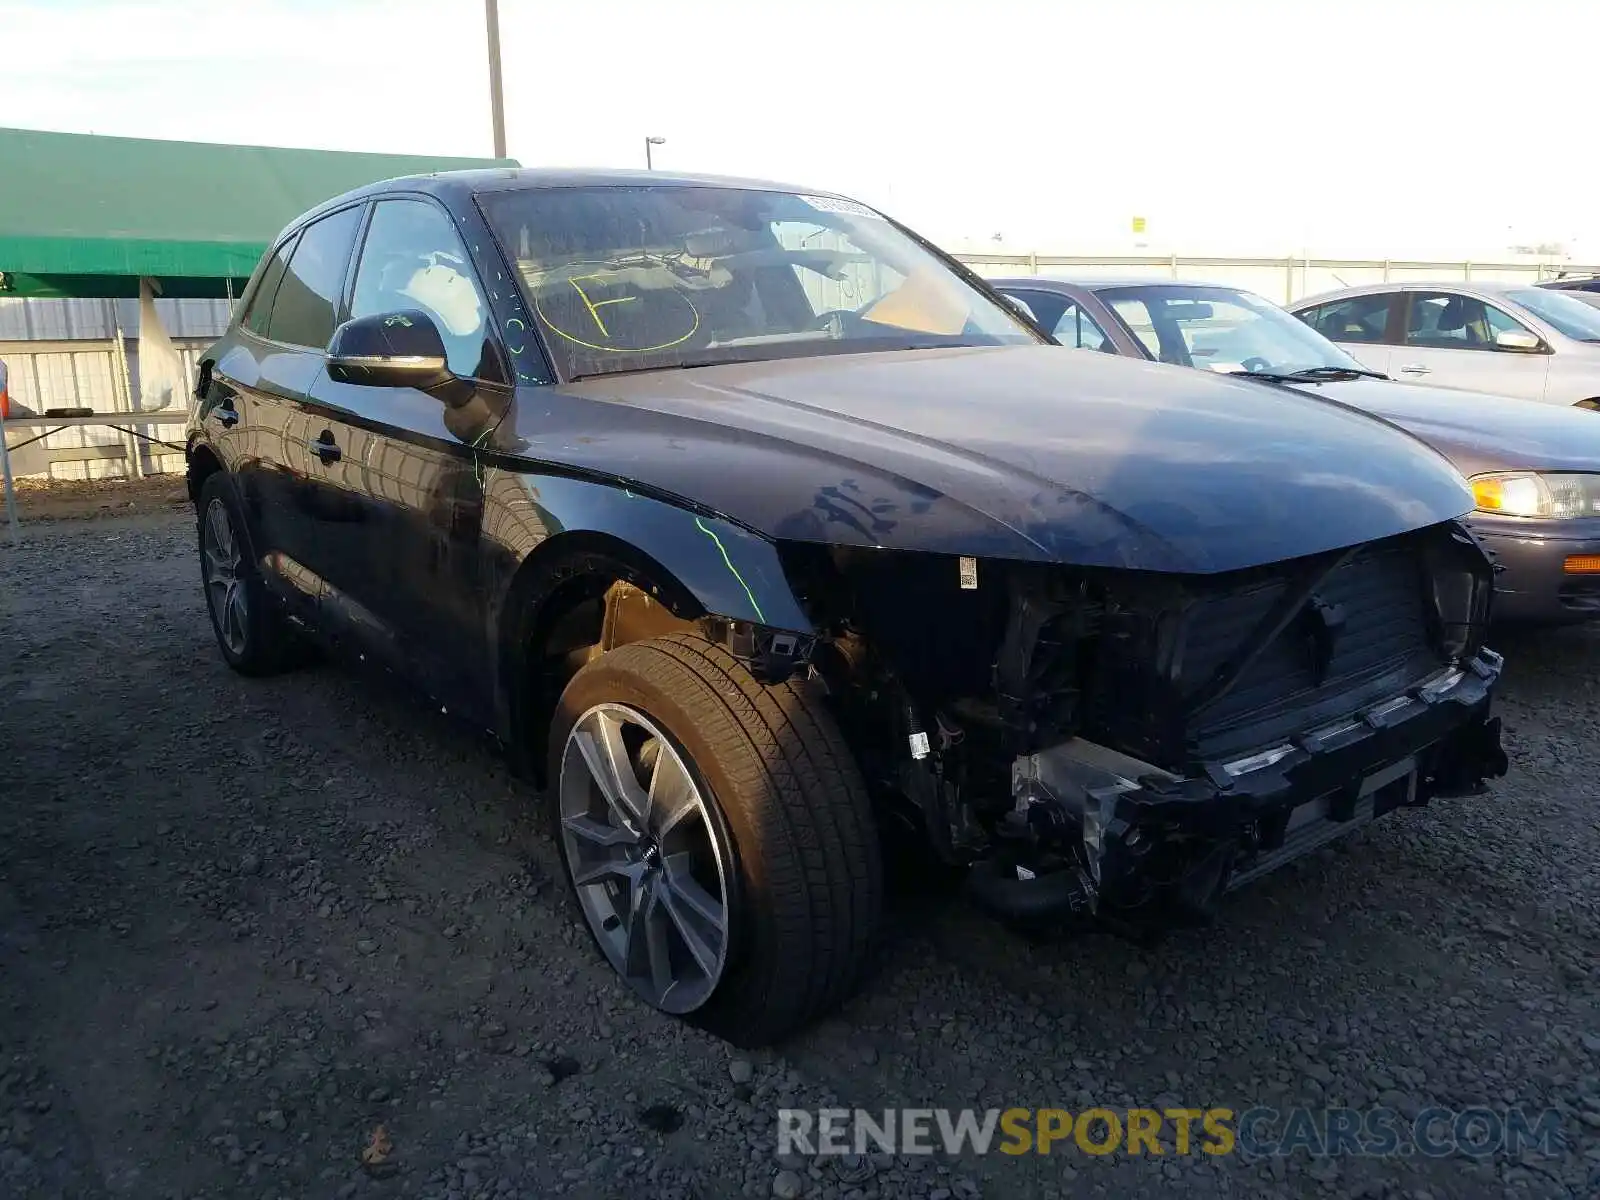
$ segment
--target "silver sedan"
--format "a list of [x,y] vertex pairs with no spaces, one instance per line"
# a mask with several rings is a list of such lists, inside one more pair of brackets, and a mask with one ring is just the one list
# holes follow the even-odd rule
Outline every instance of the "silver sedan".
[[1341,289],[1301,299],[1288,307],[1291,312],[1375,371],[1431,385],[1600,409],[1600,310],[1564,292],[1515,283],[1446,281],[1426,283],[1387,283]]

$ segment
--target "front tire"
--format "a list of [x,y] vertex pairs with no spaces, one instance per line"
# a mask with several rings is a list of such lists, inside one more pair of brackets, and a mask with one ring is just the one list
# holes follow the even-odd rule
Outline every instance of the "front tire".
[[618,647],[579,670],[561,696],[552,725],[550,795],[562,858],[586,923],[607,960],[642,999],[741,1046],[765,1045],[842,1003],[858,982],[876,933],[882,900],[881,862],[870,802],[848,748],[814,690],[803,682],[764,687],[727,651],[691,635],[672,635]]
[[197,506],[201,576],[212,628],[223,658],[233,670],[247,676],[266,676],[297,665],[302,647],[282,612],[268,594],[256,562],[242,508],[226,473],[217,470],[204,480]]

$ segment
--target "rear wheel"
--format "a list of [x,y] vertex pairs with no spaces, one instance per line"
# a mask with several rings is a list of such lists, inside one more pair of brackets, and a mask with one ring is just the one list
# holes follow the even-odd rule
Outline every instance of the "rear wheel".
[[693,635],[673,635],[619,647],[579,670],[561,696],[552,728],[550,781],[560,849],[581,912],[605,959],[643,1000],[741,1045],[760,1045],[781,1037],[843,1001],[858,981],[878,923],[883,888],[877,836],[863,782],[832,719],[808,684],[761,685],[727,652]]
[[271,674],[296,664],[301,646],[283,615],[267,594],[252,551],[242,512],[228,477],[221,470],[208,475],[202,487],[197,508],[201,575],[212,627],[224,659],[235,670],[250,677]]

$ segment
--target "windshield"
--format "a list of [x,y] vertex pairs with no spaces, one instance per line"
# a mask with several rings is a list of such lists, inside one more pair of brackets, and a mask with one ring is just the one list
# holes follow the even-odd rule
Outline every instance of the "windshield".
[[1514,301],[1541,318],[1567,337],[1590,342],[1600,342],[1600,311],[1572,295],[1549,289],[1527,288],[1510,290],[1504,293],[1507,299]]
[[848,200],[752,189],[666,185],[529,189],[482,194],[479,201],[502,246],[515,262],[546,345],[562,378],[769,358],[894,349],[1039,343],[1042,339],[1014,313],[968,284],[942,260],[873,211]]
[[1155,284],[1101,289],[1097,292],[1158,361],[1225,372],[1251,371],[1286,373],[1320,368],[1362,370],[1359,362],[1295,317],[1253,293],[1222,287],[1199,287],[1174,284]]

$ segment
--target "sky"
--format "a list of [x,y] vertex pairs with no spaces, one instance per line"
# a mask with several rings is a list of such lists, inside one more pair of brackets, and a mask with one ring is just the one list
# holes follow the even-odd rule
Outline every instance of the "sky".
[[[1600,43],[1600,2],[1589,0],[970,0],[499,0],[508,152],[527,166],[643,166],[645,136],[658,136],[657,168],[783,179],[859,197],[954,250],[980,246],[1018,252],[1489,258],[1518,243],[1563,242],[1582,262],[1600,258],[1600,157],[1594,152],[1600,101],[1582,66]],[[482,1],[456,0],[0,0],[0,125],[76,132],[370,151],[486,155],[492,150]]]

